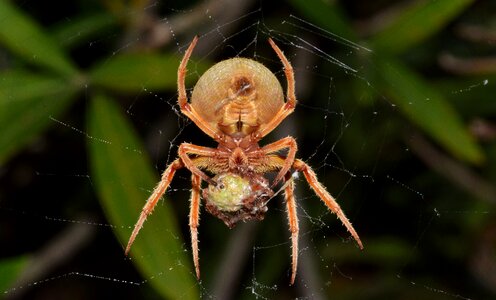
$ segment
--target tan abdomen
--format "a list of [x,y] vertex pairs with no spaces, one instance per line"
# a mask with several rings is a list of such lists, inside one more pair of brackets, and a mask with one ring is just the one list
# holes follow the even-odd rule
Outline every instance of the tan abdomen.
[[209,123],[225,134],[235,137],[243,137],[256,130],[260,124],[265,123],[273,117],[284,104],[284,98],[281,86],[276,77],[263,65],[253,60],[245,58],[235,58],[220,62],[205,72],[198,81],[192,93],[191,102],[192,107]]
[[243,103],[238,103],[233,101],[225,105],[222,110],[222,119],[218,125],[221,130],[225,133],[229,135],[234,136],[238,134],[242,136],[245,136],[258,129],[259,125],[258,120],[257,108],[254,101]]

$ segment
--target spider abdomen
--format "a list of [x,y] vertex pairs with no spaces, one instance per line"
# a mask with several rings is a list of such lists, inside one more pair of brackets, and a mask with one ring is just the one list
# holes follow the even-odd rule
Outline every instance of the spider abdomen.
[[228,135],[243,137],[258,129],[259,125],[268,123],[284,104],[284,97],[281,85],[274,74],[262,64],[251,59],[245,58],[233,58],[216,63],[202,75],[195,86],[191,98],[191,107],[207,122],[213,127]]
[[251,133],[257,129],[259,125],[257,105],[254,100],[257,95],[252,95],[249,100],[244,97],[238,97],[232,101],[231,101],[222,107],[221,112],[222,117],[218,125],[222,130],[225,133],[232,136],[245,136]]

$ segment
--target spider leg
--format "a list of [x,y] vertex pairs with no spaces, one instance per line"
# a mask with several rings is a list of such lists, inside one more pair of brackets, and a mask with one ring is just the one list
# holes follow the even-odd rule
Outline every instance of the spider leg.
[[294,183],[293,179],[289,173],[286,175],[287,185],[285,188],[285,201],[286,201],[288,217],[291,234],[292,246],[292,273],[291,278],[290,285],[293,285],[295,280],[296,276],[298,257],[298,245],[299,227],[295,201],[294,194]]
[[294,72],[292,67],[288,59],[287,59],[282,51],[273,41],[273,40],[269,38],[269,42],[271,46],[281,61],[284,67],[284,70],[287,81],[287,90],[286,95],[287,101],[268,123],[262,125],[256,134],[256,138],[260,139],[269,133],[274,129],[289,115],[293,112],[297,102],[295,94],[295,85]]
[[201,183],[201,179],[198,175],[192,174],[192,190],[190,208],[189,224],[191,235],[191,239],[193,259],[197,278],[200,278],[199,258],[198,251],[198,235],[199,217],[200,199]]
[[272,185],[273,188],[284,176],[289,170],[292,166],[294,162],[297,149],[297,144],[294,138],[290,137],[287,137],[265,146],[261,149],[265,155],[273,153],[281,150],[286,148],[289,149],[288,153],[285,159],[284,158],[284,163],[281,167]]
[[179,157],[181,158],[186,168],[190,170],[191,172],[210,184],[217,184],[207,175],[196,166],[192,160],[187,154],[194,154],[200,157],[212,157],[218,154],[218,150],[216,149],[200,146],[195,145],[187,143],[183,143],[179,146],[178,153]]
[[176,170],[180,169],[185,166],[182,161],[178,158],[169,165],[163,173],[161,180],[154,190],[152,194],[148,199],[146,203],[142,209],[142,211],[130,237],[125,252],[126,256],[129,253],[131,246],[143,225],[148,215],[151,214],[158,201],[164,193],[169,185],[175,174]]
[[315,173],[312,168],[300,159],[296,159],[293,165],[293,168],[299,171],[302,171],[307,181],[310,186],[331,211],[334,212],[353,237],[357,243],[360,249],[363,249],[363,245],[357,233],[350,222],[347,218],[337,202],[335,200],[318,180]]
[[178,89],[178,104],[182,110],[188,103],[185,85],[185,78],[187,71],[187,64],[196,45],[198,40],[198,36],[195,36],[192,41],[190,45],[186,51],[184,56],[179,66],[178,71],[177,83]]
[[281,61],[284,67],[284,70],[287,81],[287,104],[288,104],[294,108],[297,102],[295,94],[295,85],[294,72],[292,66],[289,61],[286,57],[283,52],[274,42],[270,37],[268,40],[271,46]]
[[177,83],[178,89],[178,103],[180,107],[182,113],[195,123],[201,130],[214,139],[218,140],[219,135],[215,129],[207,122],[202,119],[194,109],[188,102],[188,100],[185,85],[185,79],[187,71],[187,64],[192,53],[196,45],[198,40],[198,36],[195,36],[190,45],[186,51],[184,56],[179,66],[178,71]]

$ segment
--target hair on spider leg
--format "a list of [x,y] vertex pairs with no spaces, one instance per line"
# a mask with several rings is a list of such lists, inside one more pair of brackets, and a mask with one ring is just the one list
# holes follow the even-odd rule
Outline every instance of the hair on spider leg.
[[267,203],[276,196],[280,194],[282,192],[291,184],[290,179],[298,179],[299,177],[299,172],[295,170],[294,172],[288,173],[287,179],[283,181],[285,182],[280,186],[278,190],[274,192],[274,195],[267,200]]

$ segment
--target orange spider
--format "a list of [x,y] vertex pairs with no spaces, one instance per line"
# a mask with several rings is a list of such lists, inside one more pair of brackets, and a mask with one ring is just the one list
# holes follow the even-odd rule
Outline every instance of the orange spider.
[[[284,179],[284,189],[292,243],[292,268],[291,285],[295,280],[297,265],[299,227],[293,190],[294,186],[291,170],[301,171],[310,186],[330,210],[335,213],[356,241],[359,247],[363,249],[360,238],[336,201],[318,180],[313,170],[303,161],[295,158],[297,147],[295,139],[290,136],[261,147],[257,143],[280,124],[286,117],[292,113],[296,105],[294,72],[290,63],[272,39],[267,40],[283,64],[287,83],[287,101],[285,101],[281,85],[273,73],[260,63],[246,58],[234,58],[222,61],[213,66],[202,75],[195,86],[189,104],[185,86],[186,66],[199,37],[195,37],[186,52],[178,69],[178,103],[182,112],[204,132],[219,143],[217,148],[210,148],[184,143],[179,146],[177,159],[172,162],[163,173],[161,180],[147,201],[134,228],[125,251],[126,256],[147,216],[151,213],[173,178],[176,170],[186,167],[192,174],[192,190],[189,223],[191,233],[192,253],[197,277],[200,277],[198,250],[198,234],[200,199],[201,194],[208,212],[220,219],[231,228],[239,221],[255,219],[262,220],[267,209],[266,204],[274,194],[272,188]],[[279,171],[270,187],[264,173]],[[201,186],[202,180],[208,182],[208,187],[202,190]],[[282,149],[287,149],[287,155],[278,154]],[[201,170],[205,170],[216,176],[211,177]]]

